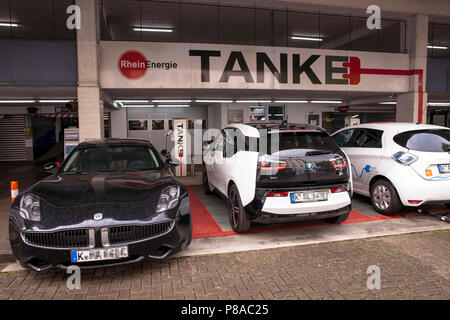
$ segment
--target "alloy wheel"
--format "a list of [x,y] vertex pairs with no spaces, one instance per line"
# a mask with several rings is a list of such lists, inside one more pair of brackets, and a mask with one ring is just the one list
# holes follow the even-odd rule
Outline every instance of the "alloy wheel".
[[385,210],[390,206],[391,202],[391,194],[389,190],[385,185],[381,184],[375,187],[373,194],[373,201],[376,206],[381,210]]

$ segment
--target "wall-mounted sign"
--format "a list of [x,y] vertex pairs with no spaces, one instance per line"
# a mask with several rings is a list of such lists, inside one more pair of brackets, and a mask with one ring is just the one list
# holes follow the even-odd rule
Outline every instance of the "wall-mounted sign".
[[259,89],[315,90],[396,92],[407,92],[409,88],[409,77],[400,75],[368,74],[366,70],[375,70],[379,69],[400,70],[409,69],[409,54],[401,54],[315,49],[250,46],[207,44],[170,43],[103,41],[100,44],[100,79],[102,88],[206,88]]
[[69,127],[69,128],[64,129],[64,158],[66,158],[70,153],[79,143],[79,129],[77,128],[73,128]]
[[243,121],[244,116],[243,114],[243,110],[237,110],[229,109],[228,112],[228,123],[242,123]]
[[187,131],[187,119],[173,119],[173,126],[174,146],[174,150],[173,154],[175,155],[174,159],[178,160],[179,164],[176,168],[176,176],[187,176],[187,162],[188,156],[186,139]]

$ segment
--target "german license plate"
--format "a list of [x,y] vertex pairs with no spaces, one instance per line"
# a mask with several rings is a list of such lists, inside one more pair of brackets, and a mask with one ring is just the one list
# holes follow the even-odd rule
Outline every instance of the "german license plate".
[[71,251],[71,259],[72,263],[77,263],[97,261],[110,260],[119,259],[128,257],[128,246],[124,246],[120,247],[114,247],[108,248],[96,249],[77,251]]
[[450,173],[450,164],[439,164],[438,167],[440,173]]
[[320,190],[321,191],[312,191],[294,192],[290,194],[291,199],[291,203],[306,202],[322,201],[326,201],[328,198],[328,191],[324,191]]

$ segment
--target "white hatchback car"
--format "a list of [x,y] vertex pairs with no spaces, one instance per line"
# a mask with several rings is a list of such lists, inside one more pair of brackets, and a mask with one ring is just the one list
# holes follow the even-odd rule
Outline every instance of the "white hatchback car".
[[230,224],[235,232],[244,232],[248,230],[252,221],[263,223],[284,222],[303,220],[325,219],[331,223],[339,223],[345,221],[351,209],[351,171],[348,164],[348,159],[325,130],[314,126],[289,124],[267,125],[258,125],[230,124],[219,133],[215,140],[206,147],[203,154],[203,187],[206,194],[216,191],[228,200]]
[[372,203],[377,211],[384,214],[393,214],[397,212],[404,206],[415,207],[431,203],[445,203],[448,207],[450,203],[450,129],[445,127],[424,124],[402,123],[371,123],[347,127],[337,131],[332,135],[337,145],[341,147],[349,157],[353,171],[353,192],[366,196],[370,196]]

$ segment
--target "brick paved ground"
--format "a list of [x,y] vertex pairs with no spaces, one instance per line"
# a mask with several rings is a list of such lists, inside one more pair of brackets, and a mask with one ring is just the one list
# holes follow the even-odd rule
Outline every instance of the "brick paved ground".
[[[446,230],[385,237],[243,252],[192,257],[174,258],[161,262],[153,263],[147,261],[136,265],[82,271],[82,290],[67,290],[66,285],[67,274],[60,270],[52,270],[44,273],[26,272],[0,273],[0,299],[450,299],[450,231]],[[366,270],[369,265],[378,265],[381,269],[381,290],[368,290],[366,286],[367,275]]]

